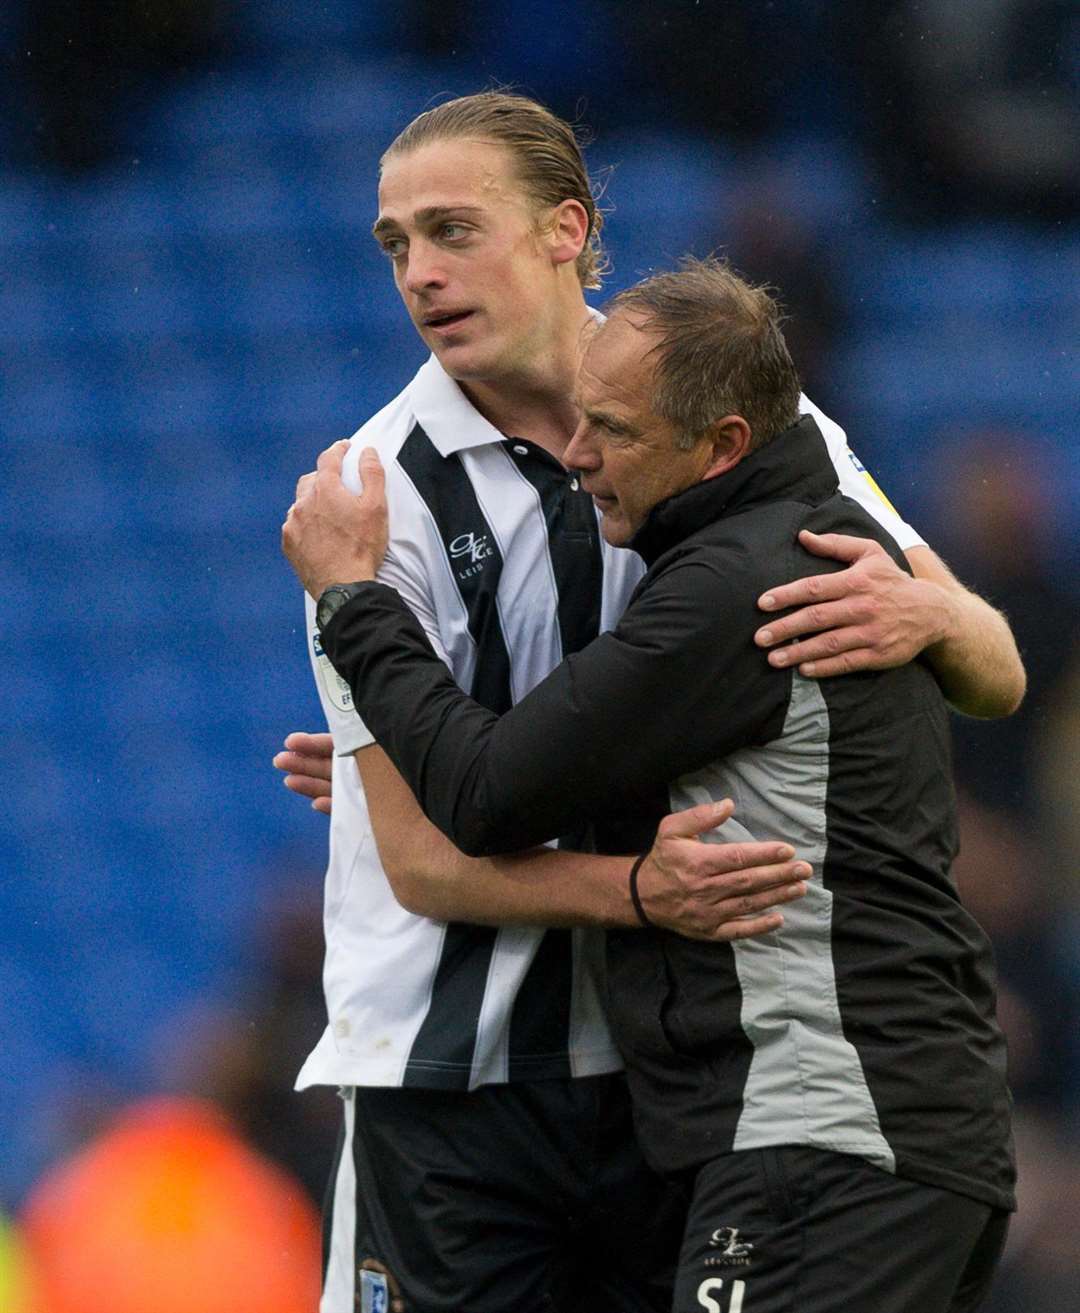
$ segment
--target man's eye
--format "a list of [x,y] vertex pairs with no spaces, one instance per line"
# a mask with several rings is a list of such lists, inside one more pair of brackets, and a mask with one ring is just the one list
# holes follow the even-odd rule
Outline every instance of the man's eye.
[[407,249],[407,243],[404,238],[388,238],[381,241],[381,246],[384,253],[391,259],[396,259],[404,255]]
[[452,241],[458,240],[467,234],[467,230],[464,225],[456,223],[446,223],[441,226],[441,234],[444,239]]

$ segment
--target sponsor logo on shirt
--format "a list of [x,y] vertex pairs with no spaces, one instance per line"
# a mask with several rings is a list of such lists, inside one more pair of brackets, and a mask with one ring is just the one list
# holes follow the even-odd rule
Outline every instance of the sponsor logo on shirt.
[[487,534],[478,534],[471,531],[457,536],[448,543],[448,550],[451,558],[459,568],[455,571],[459,580],[465,580],[480,573],[484,568],[485,561],[494,556],[494,548],[490,545]]
[[868,470],[851,449],[847,448],[846,453],[853,466],[864,478],[874,493],[880,500],[893,514],[897,514],[896,509]]

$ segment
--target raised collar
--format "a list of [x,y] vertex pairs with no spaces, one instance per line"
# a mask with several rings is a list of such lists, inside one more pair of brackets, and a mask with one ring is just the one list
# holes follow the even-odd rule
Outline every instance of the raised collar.
[[[505,440],[506,436],[477,411],[461,388],[444,370],[433,353],[414,377],[409,386],[410,401],[417,420],[442,456],[446,457],[456,452]],[[587,310],[596,322],[604,322],[603,313],[590,306]]]
[[504,441],[505,435],[479,413],[459,386],[445,371],[435,356],[431,355],[414,377],[409,386],[410,402],[417,420],[440,454],[445,457],[466,449]]
[[663,553],[713,522],[761,503],[790,499],[816,504],[836,492],[839,481],[825,442],[813,417],[808,415],[741,461],[732,471],[695,485],[656,504],[629,545],[651,566]]

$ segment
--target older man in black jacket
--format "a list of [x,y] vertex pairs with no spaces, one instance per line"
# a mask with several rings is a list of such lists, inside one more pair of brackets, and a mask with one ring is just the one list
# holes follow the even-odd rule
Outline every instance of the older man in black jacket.
[[[808,572],[799,532],[857,534],[878,540],[903,565],[903,555],[869,515],[842,495],[815,420],[798,415],[799,386],[770,297],[711,260],[648,280],[617,298],[586,352],[578,387],[581,421],[564,458],[594,497],[607,541],[639,551],[649,568],[618,627],[566,661],[512,710],[498,718],[461,693],[395,591],[372,581],[381,555],[380,469],[372,453],[362,461],[365,495],[343,514],[361,541],[337,565],[346,587],[312,575],[303,505],[285,539],[304,582],[322,595],[322,646],[351,687],[360,713],[432,819],[460,848],[476,854],[514,850],[589,826],[599,852],[644,852],[667,811],[734,797],[738,813],[715,832],[720,840],[783,833],[814,868],[807,896],[787,911],[784,929],[757,940],[708,945],[649,928],[609,934],[610,1012],[629,1070],[641,1143],[657,1168],[685,1179],[692,1198],[676,1293],[676,1313],[819,1313],[957,1313],[977,1307],[999,1254],[1014,1197],[1004,1045],[996,1024],[990,948],[949,877],[956,836],[945,702],[922,664],[818,682],[766,663],[754,643],[756,599],[770,586]],[[319,478],[337,478],[333,459]]]

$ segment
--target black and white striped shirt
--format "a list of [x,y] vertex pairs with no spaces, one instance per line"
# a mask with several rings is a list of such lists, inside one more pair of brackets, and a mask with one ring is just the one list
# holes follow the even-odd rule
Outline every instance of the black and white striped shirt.
[[[322,652],[308,598],[307,630],[313,670],[335,743],[334,798],[325,902],[327,1030],[299,1075],[298,1088],[320,1083],[465,1089],[505,1080],[596,1075],[622,1066],[603,1015],[602,946],[598,932],[445,925],[407,912],[396,902],[379,864],[352,751],[373,741],[352,707],[351,694]],[[432,357],[398,398],[359,430],[345,465],[355,488],[359,450],[375,446],[386,469],[392,540],[380,577],[400,591],[462,688],[496,713],[516,703],[561,661],[617,621],[644,569],[638,556],[603,543],[592,501],[549,454],[530,442],[506,437],[484,419]],[[845,491],[866,505],[905,549],[921,541],[876,492],[835,424],[815,410]]]

